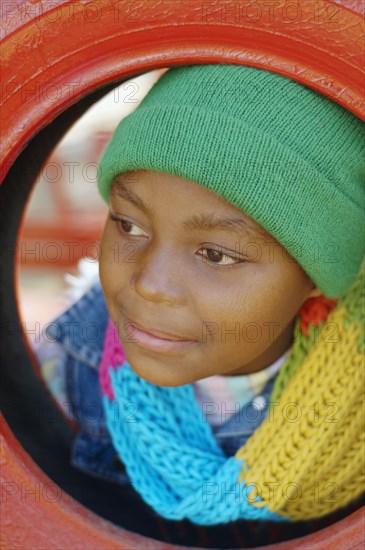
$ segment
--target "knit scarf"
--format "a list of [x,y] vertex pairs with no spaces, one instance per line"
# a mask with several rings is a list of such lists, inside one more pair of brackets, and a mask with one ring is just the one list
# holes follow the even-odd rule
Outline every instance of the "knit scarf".
[[319,518],[347,505],[364,491],[364,463],[365,449],[364,426],[364,350],[365,262],[364,258],[357,278],[347,293],[337,300],[330,300],[324,297],[308,299],[297,314],[292,349],[281,369],[271,395],[269,413],[263,423],[233,456],[227,457],[218,445],[195,399],[192,384],[176,387],[163,387],[151,384],[135,374],[125,356],[112,321],[106,333],[100,371],[100,378],[107,425],[115,448],[124,464],[133,485],[147,503],[164,518],[175,520],[188,519],[196,524],[210,525],[242,519],[250,520],[295,521]]

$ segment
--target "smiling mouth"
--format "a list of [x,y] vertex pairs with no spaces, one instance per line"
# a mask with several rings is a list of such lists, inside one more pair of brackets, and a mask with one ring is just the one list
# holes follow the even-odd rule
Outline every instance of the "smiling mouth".
[[134,331],[128,336],[130,337],[129,342],[134,343],[146,349],[160,353],[167,352],[176,352],[185,350],[197,343],[197,340],[192,340],[184,339],[162,332],[156,330],[148,331],[138,325],[134,322],[126,318],[127,323],[132,324]]
[[127,322],[133,326],[139,331],[141,331],[156,338],[168,341],[192,341],[191,339],[183,337],[177,336],[171,333],[153,329],[145,328],[142,324],[134,322],[130,319],[127,319]]

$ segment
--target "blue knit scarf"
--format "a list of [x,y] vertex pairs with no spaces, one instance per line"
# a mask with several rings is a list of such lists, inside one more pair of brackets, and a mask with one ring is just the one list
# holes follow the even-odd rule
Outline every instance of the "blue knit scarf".
[[[153,509],[164,518],[176,520],[188,519],[196,524],[211,525],[230,522],[238,519],[255,520],[288,521],[272,512],[266,507],[256,508],[250,502],[250,492],[253,488],[238,480],[244,463],[233,456],[227,457],[215,441],[211,428],[202,413],[196,400],[192,384],[176,387],[163,387],[151,384],[135,374],[127,360],[123,365],[109,371],[115,398],[111,400],[104,394],[103,399],[107,424],[113,444],[125,466],[133,486]],[[255,501],[261,500],[257,495]]]

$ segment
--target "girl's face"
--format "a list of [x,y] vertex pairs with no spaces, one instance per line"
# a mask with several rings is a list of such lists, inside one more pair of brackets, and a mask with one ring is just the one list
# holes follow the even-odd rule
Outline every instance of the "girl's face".
[[295,316],[305,299],[318,293],[310,279],[300,266],[273,237],[240,210],[201,185],[166,173],[141,170],[120,174],[111,188],[110,209],[101,240],[100,277],[108,311],[116,326],[127,360],[138,375],[153,384],[164,386],[181,386],[217,374],[230,376],[255,372],[271,364],[292,345]]

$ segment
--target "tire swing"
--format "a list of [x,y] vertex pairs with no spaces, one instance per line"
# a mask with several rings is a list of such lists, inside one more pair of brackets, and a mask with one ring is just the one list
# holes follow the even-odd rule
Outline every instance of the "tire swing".
[[[9,549],[143,548],[158,549],[223,547],[218,536],[212,540],[204,539],[199,529],[192,529],[187,536],[172,541],[167,528],[163,540],[143,530],[144,518],[133,516],[133,502],[113,502],[113,487],[76,471],[69,463],[69,451],[75,428],[60,414],[54,417],[54,402],[37,372],[37,367],[21,323],[19,312],[17,239],[28,198],[37,175],[50,153],[73,123],[96,101],[122,82],[150,70],[177,65],[204,63],[231,63],[252,66],[281,74],[320,92],[365,121],[364,78],[364,20],[362,0],[305,0],[269,2],[265,0],[246,2],[183,0],[176,2],[154,0],[89,2],[19,0],[2,4],[2,45],[1,152],[0,221],[1,261],[0,272],[1,462],[1,547]],[[280,542],[255,547],[269,549],[359,549],[365,546],[363,506],[339,520],[306,536],[292,535]],[[228,541],[229,547],[248,548],[236,542]]]

